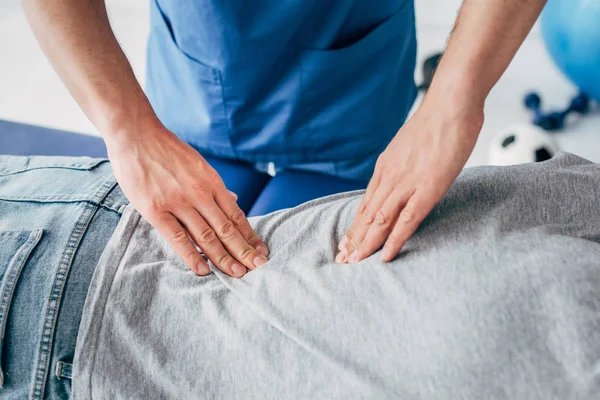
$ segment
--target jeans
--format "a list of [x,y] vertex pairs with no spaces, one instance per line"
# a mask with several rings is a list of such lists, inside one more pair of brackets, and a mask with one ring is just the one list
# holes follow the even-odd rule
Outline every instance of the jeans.
[[72,365],[80,320],[90,281],[100,256],[128,202],[116,182],[109,163],[104,159],[55,157],[0,156],[0,363],[0,399],[70,398]]

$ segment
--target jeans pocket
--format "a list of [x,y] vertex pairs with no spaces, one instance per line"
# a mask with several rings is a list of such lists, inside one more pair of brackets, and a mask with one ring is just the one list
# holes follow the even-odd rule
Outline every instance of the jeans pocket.
[[[42,236],[43,229],[35,229],[30,231],[0,231],[0,361],[2,358],[2,352],[4,345],[5,331],[13,295],[18,281],[24,266],[33,250],[39,242]],[[0,363],[0,389],[3,385],[4,381],[4,374]]]

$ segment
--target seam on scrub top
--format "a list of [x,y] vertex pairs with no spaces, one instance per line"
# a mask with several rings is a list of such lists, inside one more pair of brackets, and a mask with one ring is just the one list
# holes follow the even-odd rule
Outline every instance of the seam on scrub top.
[[235,149],[231,140],[233,133],[233,129],[230,125],[230,121],[228,117],[228,108],[226,104],[225,96],[224,83],[221,71],[219,70],[215,70],[218,75],[218,80],[221,91],[221,99],[223,108],[225,123],[228,133],[228,141],[230,145],[231,150],[236,157],[239,157]]

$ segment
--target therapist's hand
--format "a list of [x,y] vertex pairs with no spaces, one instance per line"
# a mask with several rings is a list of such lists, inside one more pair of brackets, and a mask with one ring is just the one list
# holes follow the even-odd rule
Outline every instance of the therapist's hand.
[[486,97],[507,67],[543,9],[546,0],[522,1],[518,0],[492,1],[464,0],[455,25],[424,101],[415,114],[402,128],[379,158],[373,175],[353,223],[340,245],[341,254],[336,257],[337,262],[356,262],[372,254],[383,244],[382,260],[387,262],[394,258],[422,221],[442,198],[456,178],[472,151],[483,123],[483,108]]
[[445,194],[460,172],[472,151],[483,122],[483,104],[469,104],[458,107],[446,98],[431,93],[411,119],[401,128],[395,137],[378,159],[374,173],[362,200],[352,225],[340,243],[336,263],[357,262],[371,255],[383,245],[381,260],[387,262],[394,258],[422,221]]
[[228,191],[219,175],[199,153],[157,122],[153,124],[138,135],[114,135],[118,140],[107,140],[107,148],[115,175],[124,193],[138,212],[164,236],[190,269],[200,276],[210,273],[208,265],[194,244],[198,246],[217,268],[230,276],[239,277],[267,261],[268,249],[253,230],[243,212],[236,204],[236,196]]

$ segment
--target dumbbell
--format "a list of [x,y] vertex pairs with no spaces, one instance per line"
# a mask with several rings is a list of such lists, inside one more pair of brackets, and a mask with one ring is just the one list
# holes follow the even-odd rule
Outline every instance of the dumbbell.
[[582,115],[587,113],[590,107],[589,105],[590,101],[588,96],[584,93],[580,93],[571,100],[569,107],[562,111],[555,111],[544,114],[541,110],[541,98],[537,93],[533,92],[526,95],[524,100],[524,104],[526,108],[531,110],[534,114],[533,123],[547,131],[555,131],[560,130],[563,128],[565,120],[570,113],[575,112]]

